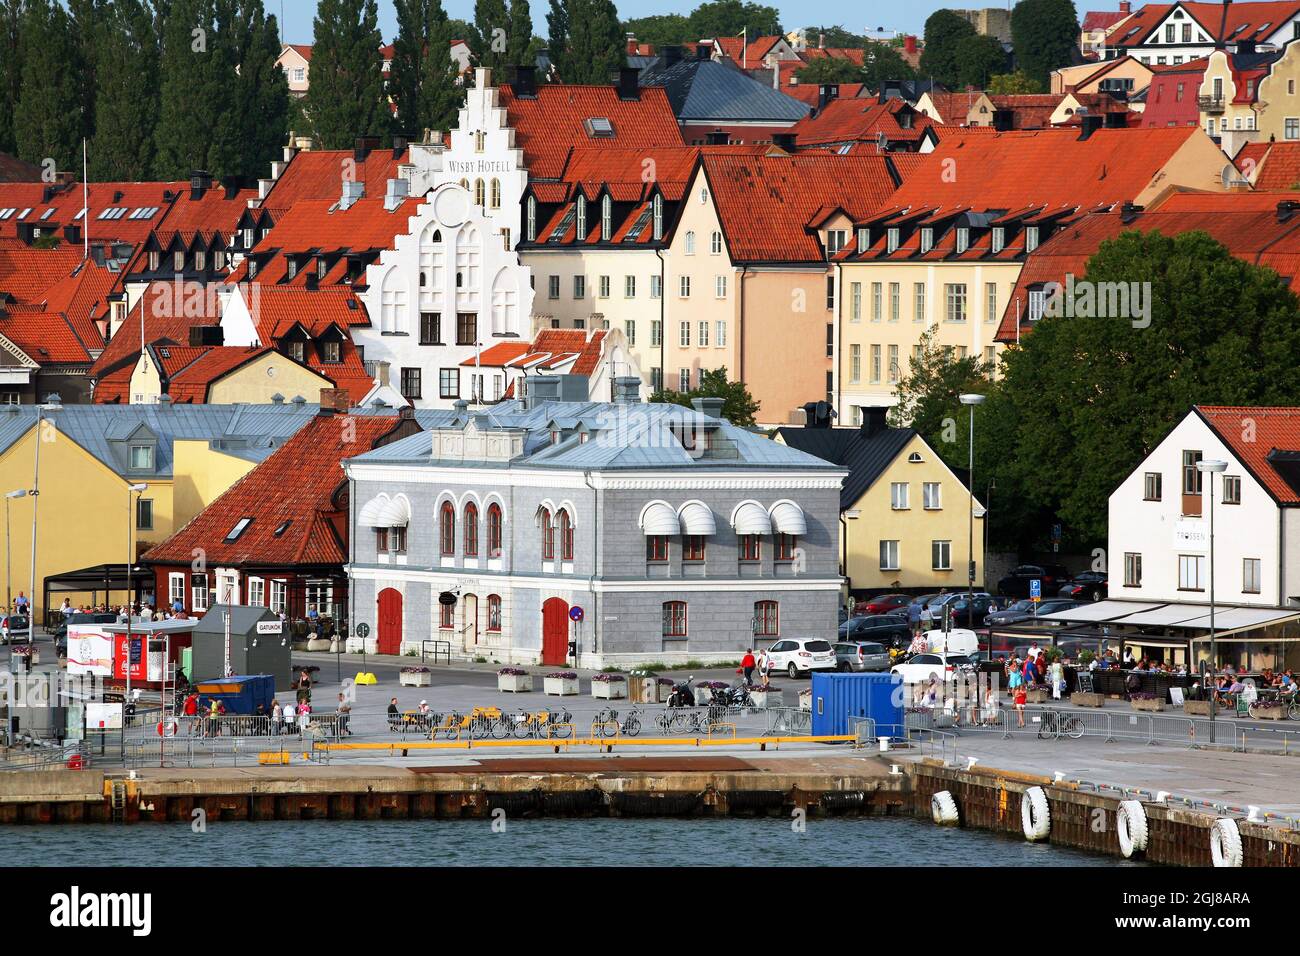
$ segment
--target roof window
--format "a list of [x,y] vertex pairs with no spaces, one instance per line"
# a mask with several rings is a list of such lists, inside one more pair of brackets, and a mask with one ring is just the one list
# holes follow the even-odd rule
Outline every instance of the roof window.
[[237,540],[252,522],[253,517],[242,517],[223,540],[227,543],[233,542]]

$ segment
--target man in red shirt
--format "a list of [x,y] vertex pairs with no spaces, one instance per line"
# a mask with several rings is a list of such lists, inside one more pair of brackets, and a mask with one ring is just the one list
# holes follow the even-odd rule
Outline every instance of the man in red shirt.
[[752,648],[747,648],[745,655],[742,659],[741,666],[743,672],[746,685],[752,685],[752,676],[756,666],[756,662],[753,653]]

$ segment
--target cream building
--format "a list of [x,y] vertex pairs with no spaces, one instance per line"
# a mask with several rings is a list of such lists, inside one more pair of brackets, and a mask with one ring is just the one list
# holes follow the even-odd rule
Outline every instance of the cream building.
[[1283,48],[1281,56],[1270,65],[1269,73],[1259,80],[1257,99],[1255,105],[1255,127],[1258,131],[1257,140],[1262,142],[1287,140],[1292,141],[1300,140],[1300,43],[1290,42]]

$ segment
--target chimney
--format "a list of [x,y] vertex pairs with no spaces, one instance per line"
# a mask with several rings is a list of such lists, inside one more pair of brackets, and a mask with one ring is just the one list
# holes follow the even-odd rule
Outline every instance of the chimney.
[[793,152],[796,147],[796,134],[789,132],[773,133],[772,139],[774,145],[788,152]]
[[376,137],[371,137],[365,136],[356,138],[354,144],[354,160],[359,163],[365,162],[372,150],[378,147],[380,140]]
[[1288,222],[1297,211],[1300,211],[1300,202],[1292,200],[1285,200],[1278,203],[1276,209],[1277,221],[1280,223]]
[[345,389],[331,388],[321,388],[319,401],[321,414],[336,412],[346,413],[350,408],[349,392]]
[[1094,133],[1103,126],[1103,119],[1101,115],[1085,114],[1081,119],[1081,133],[1079,137],[1079,141],[1087,140]]
[[234,176],[222,177],[221,183],[223,188],[223,198],[226,200],[232,200],[236,198],[240,189],[240,181],[239,177]]
[[625,50],[626,54],[630,56],[637,55],[638,47],[637,41],[635,33],[629,32],[626,35],[626,45]]
[[319,288],[319,276],[317,272],[313,270],[307,273],[305,277],[305,288],[309,291],[317,291]]
[[620,376],[613,379],[613,403],[618,404],[639,404],[641,381],[638,376]]
[[725,398],[712,397],[698,397],[692,399],[692,406],[698,414],[717,419],[721,419]]
[[404,132],[400,134],[394,134],[393,139],[393,158],[398,158],[406,151],[409,138]]
[[1143,211],[1144,207],[1135,204],[1129,201],[1125,201],[1121,208],[1121,222],[1126,225],[1135,221]]
[[907,55],[914,55],[917,51],[917,37],[914,35],[908,35],[904,37],[904,50]]
[[365,185],[363,181],[345,179],[342,184],[342,191],[338,209],[347,210],[359,200],[365,197]]
[[700,61],[706,61],[711,59],[712,51],[711,47],[706,44],[699,44],[696,48],[696,59]]
[[515,65],[515,74],[513,88],[516,97],[523,98],[535,98],[537,94],[536,74],[535,65]]
[[836,414],[832,406],[827,401],[807,402],[803,407],[806,417],[806,427],[822,429],[830,428]]
[[397,178],[387,181],[386,191],[384,201],[384,207],[386,211],[393,212],[409,195],[409,180]]
[[206,192],[212,187],[212,177],[207,171],[197,170],[191,173],[190,188],[190,198],[193,200],[201,200]]
[[822,112],[828,103],[836,99],[839,91],[838,84],[824,84],[819,86],[818,95],[818,113]]
[[888,428],[886,421],[889,410],[887,406],[860,406],[861,416],[860,433],[863,438],[870,438],[884,431]]
[[1237,41],[1235,52],[1239,54],[1252,54],[1256,52],[1256,43],[1254,39],[1243,39]]
[[189,346],[194,347],[200,347],[219,346],[223,345],[223,328],[219,325],[199,325],[190,327],[189,334]]
[[64,237],[67,242],[75,244],[81,242],[81,227],[77,225],[65,225],[63,231]]
[[1119,12],[1124,15],[1127,16],[1131,14],[1131,4],[1130,0],[1120,0],[1119,7]]
[[660,52],[664,67],[670,67],[682,60],[682,47],[675,45],[665,45]]
[[166,411],[172,406],[172,400],[169,395],[164,393],[159,396],[156,403],[159,409],[159,410]]
[[270,402],[274,405],[283,405],[285,401],[285,398],[282,394],[277,392],[271,396]]
[[636,67],[622,67],[619,72],[618,91],[619,99],[627,101],[635,101],[640,99],[639,85],[638,81],[639,71]]
[[729,136],[727,132],[719,129],[710,132],[706,134],[706,145],[726,145],[729,140]]

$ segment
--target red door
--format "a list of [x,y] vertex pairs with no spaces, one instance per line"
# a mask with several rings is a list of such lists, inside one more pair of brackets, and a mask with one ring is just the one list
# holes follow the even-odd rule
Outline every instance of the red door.
[[389,588],[381,591],[378,596],[378,615],[377,644],[378,654],[399,655],[402,638],[403,614],[403,601],[401,593],[395,589]]
[[542,664],[547,665],[562,665],[566,663],[568,654],[569,606],[563,599],[552,597],[543,603],[543,631]]

